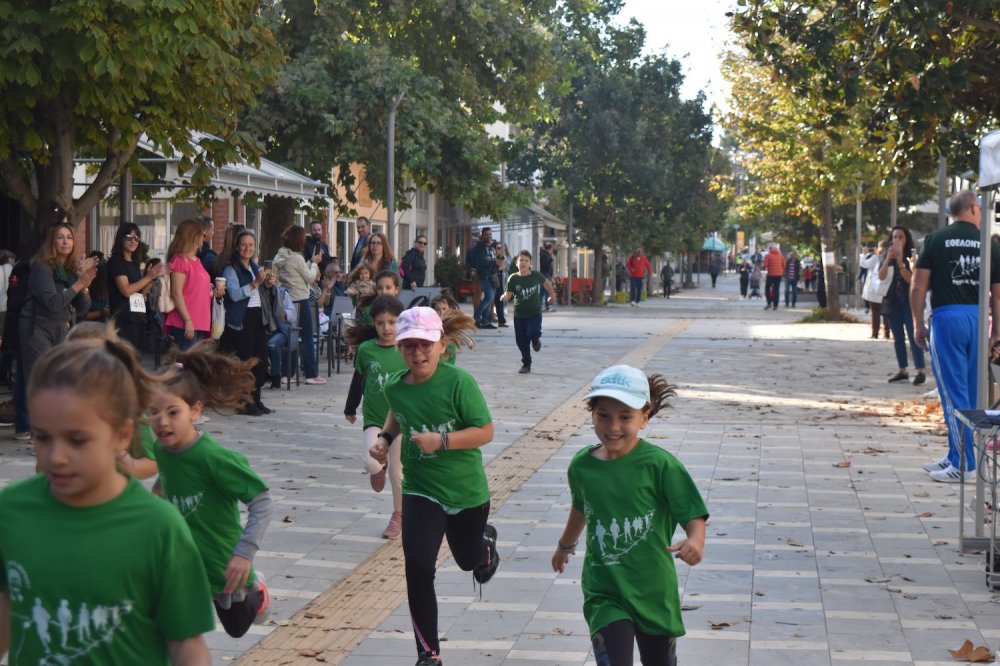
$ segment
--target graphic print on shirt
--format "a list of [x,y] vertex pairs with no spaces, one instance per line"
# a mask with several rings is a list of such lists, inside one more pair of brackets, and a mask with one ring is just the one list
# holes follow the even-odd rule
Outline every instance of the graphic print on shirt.
[[205,492],[198,492],[197,494],[189,496],[182,496],[170,495],[169,500],[178,510],[186,518],[196,512],[203,496]]
[[366,382],[369,378],[375,381],[379,393],[384,393],[384,389],[389,377],[393,373],[387,372],[383,372],[381,365],[378,361],[373,360],[369,362],[365,372]]
[[644,541],[652,527],[656,509],[651,509],[644,514],[631,516],[597,515],[590,503],[584,503],[584,510],[588,527],[588,540],[587,549],[591,553],[593,566],[615,566],[635,547]]
[[41,598],[36,596],[28,613],[19,612],[24,601],[32,598],[30,579],[22,565],[11,560],[7,565],[10,598],[13,602],[11,610],[11,623],[24,629],[19,633],[20,643],[10,645],[9,654],[15,664],[29,641],[37,641],[45,654],[38,666],[51,666],[69,664],[78,659],[85,663],[87,654],[100,645],[113,642],[115,633],[123,630],[123,619],[133,611],[133,601],[123,600],[114,605],[97,604],[91,607],[87,602],[76,603],[62,598],[56,607],[47,607]]
[[[454,418],[442,424],[428,426],[427,424],[421,424],[417,427],[410,426],[402,414],[394,414],[395,419],[401,428],[401,433],[405,434],[412,443],[412,435],[414,432],[423,433],[434,432],[441,433],[452,432],[455,427]],[[423,453],[415,443],[409,450],[410,459],[425,460],[437,458],[437,450],[430,453]]]
[[[954,285],[970,285],[978,287],[981,261],[979,254],[971,255],[962,254],[950,262],[952,265],[951,280]],[[964,247],[972,247],[971,243],[975,243],[977,250],[980,244],[979,241],[967,241],[960,239],[951,239],[946,242],[946,247],[957,242],[970,243]]]
[[513,290],[519,301],[523,301],[532,296],[539,293],[540,285],[536,283],[528,287],[524,287],[519,284],[515,284]]

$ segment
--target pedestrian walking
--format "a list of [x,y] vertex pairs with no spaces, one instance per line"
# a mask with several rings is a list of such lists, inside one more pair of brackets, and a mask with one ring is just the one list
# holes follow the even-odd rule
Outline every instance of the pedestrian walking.
[[552,290],[554,285],[540,272],[531,270],[532,259],[530,251],[522,250],[518,255],[518,273],[512,275],[508,278],[505,293],[501,296],[502,301],[514,300],[514,315],[515,341],[521,353],[522,366],[518,373],[525,374],[530,373],[532,362],[531,350],[538,352],[541,348],[542,323],[541,288]]
[[418,655],[417,666],[440,666],[437,601],[434,583],[436,559],[445,535],[456,564],[464,571],[472,571],[474,580],[483,585],[491,579],[499,565],[496,528],[488,523],[490,496],[480,448],[493,439],[493,424],[486,402],[476,381],[466,370],[440,361],[450,337],[469,341],[464,314],[447,312],[443,321],[431,307],[416,307],[402,312],[397,322],[397,346],[409,370],[390,378],[384,390],[390,410],[371,456],[385,463],[389,448],[399,436],[403,466],[403,525],[402,538],[408,599]]
[[[149,420],[157,439],[154,452],[159,470],[157,485],[164,498],[178,510],[189,526],[208,577],[210,592],[218,617],[228,635],[238,638],[244,636],[252,624],[263,624],[269,616],[270,596],[263,578],[253,567],[253,561],[273,513],[273,502],[267,485],[254,471],[243,454],[223,446],[210,435],[197,431],[196,424],[204,408],[233,409],[252,404],[256,381],[251,369],[257,360],[244,361],[216,351],[214,341],[207,340],[175,355],[176,365],[165,370],[161,390],[155,394],[148,410]],[[245,526],[241,523],[238,503],[246,505],[248,515]]]
[[906,341],[909,338],[916,374],[913,381],[913,385],[921,385],[926,381],[924,352],[915,341],[912,314],[909,302],[909,291],[912,278],[912,270],[908,259],[915,250],[911,233],[906,227],[896,226],[891,230],[891,242],[881,262],[879,273],[879,279],[890,283],[882,303],[882,315],[887,317],[892,331],[894,346],[899,371],[889,379],[889,383],[909,380]]
[[643,283],[647,274],[653,275],[653,270],[651,265],[643,250],[639,248],[630,256],[626,263],[626,266],[630,280],[630,302],[633,307],[637,307],[641,300],[643,288]]
[[405,371],[407,367],[396,347],[397,319],[404,309],[402,303],[393,295],[380,295],[372,302],[370,313],[374,324],[360,323],[348,329],[346,337],[348,345],[357,348],[354,363],[355,369],[344,410],[346,421],[355,423],[358,404],[362,405],[363,431],[362,462],[373,490],[378,493],[384,489],[388,473],[393,503],[393,511],[388,524],[382,534],[383,539],[397,539],[402,531],[402,486],[403,472],[400,457],[401,446],[398,436],[389,449],[388,463],[384,464],[374,459],[369,453],[385,423],[389,407],[384,391],[387,382],[394,375]]
[[763,271],[765,274],[765,296],[766,300],[765,311],[769,308],[776,310],[778,309],[780,283],[785,270],[785,260],[776,246],[772,244],[764,258],[762,263]]
[[786,262],[783,276],[785,281],[784,299],[785,303],[785,307],[796,307],[797,303],[798,284],[801,274],[801,264],[794,251],[790,251]]
[[[552,559],[553,571],[562,572],[586,529],[586,546],[582,582],[585,612],[597,666],[631,666],[636,642],[644,665],[676,665],[676,638],[684,634],[674,557],[693,567],[702,560],[708,512],[700,493],[683,464],[667,451],[641,438],[640,432],[676,392],[660,374],[648,377],[638,368],[618,364],[596,375],[585,399],[599,443],[579,451],[570,462],[567,475],[573,505]],[[688,537],[671,545],[676,526],[680,525]]]
[[175,509],[152,494],[137,480],[119,471],[118,464],[132,451],[133,435],[145,406],[160,380],[145,371],[133,347],[108,330],[105,340],[68,340],[38,358],[28,394],[32,417],[34,450],[39,474],[0,490],[0,561],[5,572],[0,597],[0,656],[7,651],[10,664],[208,664],[211,658],[202,634],[215,628],[207,600],[209,591],[204,567],[187,525]]

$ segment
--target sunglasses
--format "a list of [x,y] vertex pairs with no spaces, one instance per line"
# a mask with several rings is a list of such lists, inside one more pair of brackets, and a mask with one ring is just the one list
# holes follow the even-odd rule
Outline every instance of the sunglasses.
[[135,235],[127,235],[122,238],[126,241],[135,242],[139,242],[140,238],[139,236]]
[[426,246],[427,245],[427,241],[423,241],[417,240],[415,243],[418,245]]
[[427,340],[405,340],[398,343],[398,348],[401,353],[406,354],[411,354],[419,349],[422,353],[426,353],[431,350],[435,343]]

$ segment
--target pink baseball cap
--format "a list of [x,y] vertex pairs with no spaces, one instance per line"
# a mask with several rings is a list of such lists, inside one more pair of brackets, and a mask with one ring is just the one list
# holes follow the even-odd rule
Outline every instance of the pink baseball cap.
[[417,339],[435,342],[439,341],[443,333],[443,325],[438,313],[431,307],[413,307],[402,312],[397,320],[397,333],[396,338],[397,342],[408,339]]

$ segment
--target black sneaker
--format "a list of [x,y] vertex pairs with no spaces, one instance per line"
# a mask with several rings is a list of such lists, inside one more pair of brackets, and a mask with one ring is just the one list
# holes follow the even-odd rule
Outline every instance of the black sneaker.
[[245,406],[236,410],[236,413],[240,415],[253,416],[259,416],[264,415],[257,406],[252,403],[250,403]]
[[530,370],[530,365],[522,365],[522,366],[518,372],[520,374],[526,374],[530,373],[531,369]]
[[900,370],[887,381],[891,383],[903,381],[908,381],[908,373],[904,370]]
[[432,654],[421,654],[418,659],[415,666],[442,666],[443,663],[439,656],[436,656]]
[[924,372],[920,371],[916,375],[913,381],[913,385],[921,385],[925,383],[926,377]]
[[535,352],[539,352],[542,346],[542,344],[539,338],[535,338],[537,339],[532,340],[532,347]]
[[274,410],[267,407],[261,403],[256,403],[256,407],[258,411],[259,411],[261,415],[265,415],[273,413]]
[[500,559],[496,547],[497,531],[494,526],[487,524],[484,530],[483,539],[489,551],[489,558],[487,563],[476,567],[473,571],[474,580],[482,585],[490,581],[498,568]]
[[498,328],[491,323],[487,323],[489,324],[485,324],[479,325],[480,330],[481,329],[494,329]]
[[280,389],[282,386],[282,379],[280,375],[272,376],[270,384],[270,389]]

